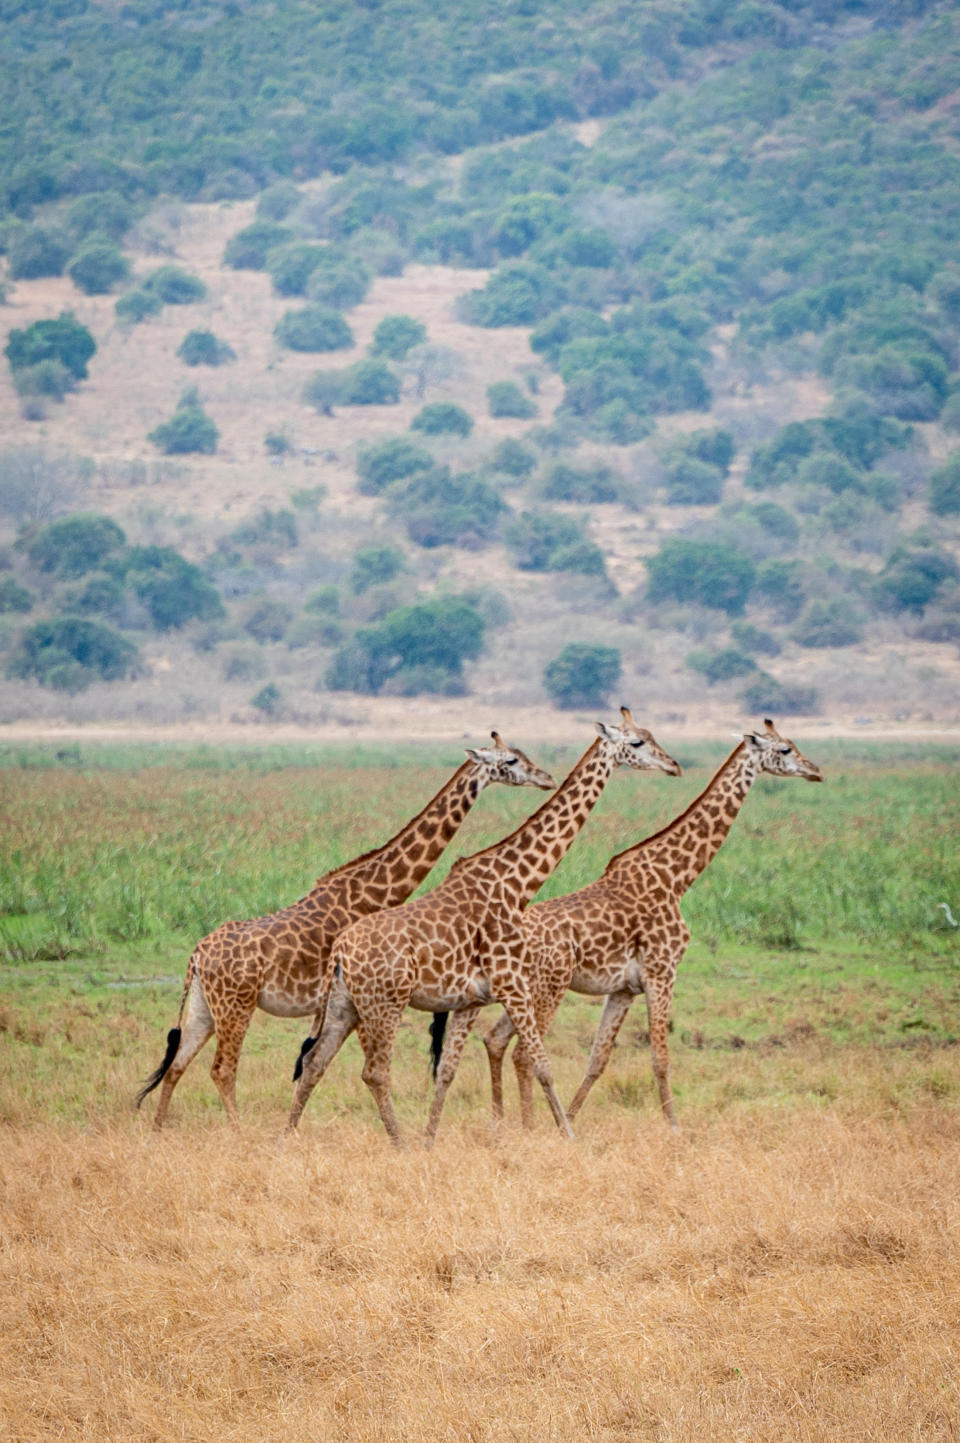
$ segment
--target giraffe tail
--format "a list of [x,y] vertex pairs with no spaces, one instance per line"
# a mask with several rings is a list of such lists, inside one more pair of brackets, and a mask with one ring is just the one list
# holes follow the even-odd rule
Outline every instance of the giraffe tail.
[[180,1025],[189,989],[195,974],[195,954],[190,958],[183,987],[178,1015],[177,1025],[168,1032],[166,1051],[160,1066],[146,1078],[136,1097],[136,1105],[139,1109],[146,1096],[160,1084],[175,1059],[180,1044],[182,1033]]
[[449,1014],[445,1012],[436,1012],[429,1025],[430,1043],[430,1056],[432,1075],[436,1078],[443,1050],[444,1038]]
[[335,977],[339,975],[339,963],[329,969],[324,987],[309,1035],[303,1041],[294,1067],[292,1081],[297,1082],[302,1075],[305,1059],[318,1042],[322,1033],[330,991]]

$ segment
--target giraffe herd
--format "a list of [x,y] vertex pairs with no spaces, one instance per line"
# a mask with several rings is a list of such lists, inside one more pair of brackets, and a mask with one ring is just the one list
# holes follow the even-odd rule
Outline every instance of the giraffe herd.
[[[601,878],[573,893],[528,906],[572,844],[617,767],[680,775],[681,767],[622,706],[619,725],[596,724],[597,736],[558,788],[551,776],[493,732],[493,746],[467,750],[467,760],[416,817],[386,844],[323,876],[303,899],[267,917],[224,924],[198,944],[188,963],[177,1026],[168,1033],[166,1056],[138,1094],[138,1104],[158,1085],[162,1089],[153,1126],[162,1128],[174,1088],[190,1062],[212,1035],[218,1040],[211,1074],[231,1121],[237,1122],[236,1071],[244,1037],[256,1008],[278,1016],[314,1017],[298,1060],[288,1130],[296,1127],[307,1100],[346,1038],[356,1029],[364,1054],[363,1075],[391,1141],[401,1141],[391,1090],[391,1058],[399,1025],[407,1006],[435,1014],[431,1029],[435,1089],[424,1139],[431,1144],[469,1032],[484,1006],[499,1002],[504,1012],[484,1038],[490,1066],[494,1117],[503,1116],[502,1064],[511,1037],[519,1037],[514,1057],[524,1127],[533,1125],[533,1078],[539,1082],[558,1128],[564,1135],[605,1066],[634,997],[645,994],[654,1073],[664,1118],[677,1125],[669,1080],[668,1029],[676,971],[690,938],[679,900],[721,847],[754,781],[762,774],[822,781],[822,772],[766,720],[763,732],[746,733],[701,794],[671,824],[613,856]],[[540,787],[553,793],[524,823],[496,844],[457,861],[442,884],[413,901],[407,900],[432,868],[487,784]],[[567,990],[606,998],[583,1080],[568,1108],[560,1102],[543,1039]]]

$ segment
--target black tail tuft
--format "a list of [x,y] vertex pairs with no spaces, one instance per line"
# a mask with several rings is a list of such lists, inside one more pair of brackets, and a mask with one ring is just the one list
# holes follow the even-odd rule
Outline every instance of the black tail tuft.
[[160,1066],[146,1079],[136,1098],[136,1104],[138,1109],[147,1095],[158,1086],[170,1068],[178,1051],[181,1039],[181,1031],[180,1027],[174,1027],[168,1032],[166,1053]]
[[305,1058],[316,1044],[319,1039],[318,1037],[308,1036],[301,1045],[300,1052],[296,1061],[293,1073],[293,1080],[296,1081],[301,1077],[303,1070],[303,1063]]
[[436,1078],[442,1054],[446,1027],[449,1013],[445,1012],[439,1012],[434,1015],[429,1027],[431,1068],[433,1077]]

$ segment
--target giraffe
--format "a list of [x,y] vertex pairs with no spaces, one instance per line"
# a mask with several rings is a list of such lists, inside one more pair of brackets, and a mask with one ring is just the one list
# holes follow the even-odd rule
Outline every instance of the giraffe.
[[[822,772],[766,719],[764,734],[747,733],[702,792],[678,818],[658,832],[612,858],[601,878],[576,892],[530,906],[523,919],[538,1032],[543,1037],[567,989],[606,999],[583,1079],[567,1111],[574,1118],[605,1066],[634,997],[643,992],[646,996],[653,1067],[664,1117],[673,1126],[677,1126],[669,1079],[668,1028],[676,972],[691,936],[680,912],[680,899],[717,853],[755,780],[762,774],[823,781]],[[484,1038],[490,1062],[494,1116],[503,1117],[502,1067],[505,1050],[517,1028],[505,1012]],[[524,1126],[532,1126],[533,1106],[531,1064],[526,1049],[519,1043],[514,1057]]]
[[218,1041],[211,1074],[231,1121],[237,1122],[236,1075],[240,1051],[253,1014],[258,1007],[274,1016],[304,1016],[316,1013],[325,963],[336,935],[354,919],[405,900],[427,875],[486,786],[494,782],[552,790],[557,783],[518,748],[509,746],[493,731],[493,747],[466,749],[466,760],[422,811],[387,843],[322,876],[306,896],[280,911],[250,920],[226,922],[199,943],[190,958],[183,987],[177,1026],[168,1033],[166,1056],[138,1093],[137,1106],[162,1081],[154,1128],[162,1128],[174,1088],[192,1059],[215,1032]]
[[[355,922],[338,937],[328,960],[324,995],[314,1028],[321,1033],[334,977],[340,977],[349,1005],[345,1019],[357,1027],[365,1056],[363,1078],[375,1098],[387,1134],[395,1144],[402,1140],[391,1096],[391,1056],[399,1023],[407,1005],[432,1012],[462,1011],[471,1025],[483,1005],[494,1000],[503,1002],[525,1041],[559,1129],[571,1134],[536,1027],[526,979],[521,913],[524,905],[564,857],[616,766],[661,770],[679,776],[680,768],[647,731],[637,728],[627,708],[622,708],[622,727],[596,723],[597,736],[553,797],[502,842],[456,862],[445,880],[427,896]],[[294,1128],[337,1046],[306,1050],[287,1128]],[[447,1091],[455,1073],[460,1051],[446,1050],[439,1070],[424,1142],[431,1145]]]

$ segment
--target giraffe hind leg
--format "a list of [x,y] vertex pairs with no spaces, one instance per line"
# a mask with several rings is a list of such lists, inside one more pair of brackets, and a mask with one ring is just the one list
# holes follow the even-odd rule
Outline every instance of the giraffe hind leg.
[[435,1089],[428,1121],[424,1135],[424,1145],[429,1148],[433,1143],[447,1092],[455,1076],[467,1037],[480,1011],[479,1005],[455,1011],[435,1073]]
[[491,1097],[493,1116],[495,1120],[502,1120],[504,1115],[503,1096],[503,1060],[511,1038],[515,1035],[515,1028],[508,1014],[504,1011],[501,1016],[482,1038],[487,1053],[491,1080]]
[[[189,1064],[214,1033],[214,1023],[198,978],[194,975],[188,996],[187,1013],[174,1056],[162,1076],[161,1092],[153,1125],[155,1130],[160,1130],[164,1124],[174,1089]],[[172,1029],[170,1039],[179,1029]]]
[[633,1001],[633,994],[625,991],[608,994],[595,1036],[584,1077],[568,1109],[570,1118],[576,1115],[594,1084],[605,1070],[619,1031]]

